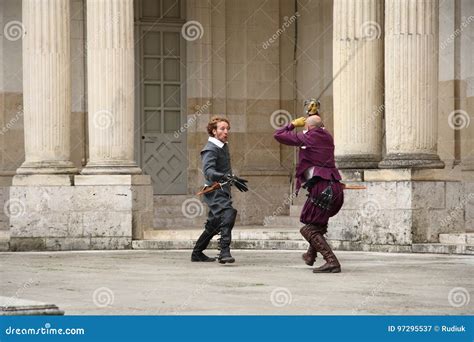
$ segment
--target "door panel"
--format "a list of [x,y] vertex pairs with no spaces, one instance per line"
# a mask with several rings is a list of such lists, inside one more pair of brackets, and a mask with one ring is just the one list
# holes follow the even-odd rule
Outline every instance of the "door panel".
[[[155,194],[186,194],[187,188],[187,157],[186,134],[174,135],[185,122],[184,90],[185,72],[183,65],[183,58],[181,54],[184,49],[184,41],[180,34],[181,26],[162,26],[155,24],[140,26],[141,46],[141,66],[140,70],[141,80],[141,99],[140,112],[142,144],[141,166],[144,172],[151,176]],[[177,2],[175,1],[164,1],[161,6],[168,7]],[[175,15],[172,9],[168,13]],[[150,6],[150,11],[154,10]]]

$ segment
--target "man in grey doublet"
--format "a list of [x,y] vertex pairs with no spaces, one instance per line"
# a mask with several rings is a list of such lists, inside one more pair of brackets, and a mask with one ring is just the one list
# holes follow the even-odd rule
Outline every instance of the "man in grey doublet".
[[[236,260],[230,255],[231,232],[235,222],[237,210],[232,207],[231,183],[227,183],[217,190],[204,194],[204,201],[209,208],[208,217],[206,222],[204,231],[196,242],[191,258],[192,261],[200,261],[207,262],[216,260],[206,256],[203,252],[215,235],[220,234],[219,244],[220,252],[218,257],[219,263],[232,263]],[[227,145],[228,131],[230,127],[228,120],[221,118],[213,118],[208,125],[209,138],[201,153],[202,169],[206,185],[211,186],[214,182],[225,183],[232,174],[229,150]]]

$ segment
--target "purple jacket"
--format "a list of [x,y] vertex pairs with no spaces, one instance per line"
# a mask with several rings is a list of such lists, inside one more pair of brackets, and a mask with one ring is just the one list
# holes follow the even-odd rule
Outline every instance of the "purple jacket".
[[301,132],[293,132],[295,126],[291,123],[279,129],[274,134],[274,138],[281,143],[287,145],[300,147],[298,164],[296,168],[296,192],[297,194],[302,184],[306,182],[305,171],[310,167],[315,166],[312,176],[318,176],[327,180],[341,180],[341,177],[335,164],[334,153],[335,148],[333,138],[329,132],[322,128],[314,128],[305,133]]

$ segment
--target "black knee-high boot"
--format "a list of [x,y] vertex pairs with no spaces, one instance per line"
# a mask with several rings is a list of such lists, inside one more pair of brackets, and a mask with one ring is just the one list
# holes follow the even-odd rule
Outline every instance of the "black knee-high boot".
[[236,220],[237,210],[233,209],[226,209],[223,213],[221,217],[220,232],[221,236],[219,241],[220,253],[218,257],[219,263],[232,263],[236,260],[231,256],[230,249],[231,239],[232,241],[231,234],[232,230]]
[[213,237],[219,232],[216,226],[217,221],[213,220],[208,220],[205,225],[205,229],[201,235],[196,242],[192,252],[191,261],[196,262],[212,262],[216,260],[215,258],[211,258],[205,255],[203,252],[208,246]]

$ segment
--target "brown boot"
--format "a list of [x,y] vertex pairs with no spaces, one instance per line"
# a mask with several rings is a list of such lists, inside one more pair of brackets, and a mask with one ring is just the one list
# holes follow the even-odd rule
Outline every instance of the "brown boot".
[[312,273],[337,273],[341,272],[341,266],[333,252],[331,248],[322,234],[318,233],[313,233],[311,236],[311,242],[322,255],[326,263],[320,267],[314,268]]
[[317,256],[317,250],[311,245],[310,238],[311,231],[308,225],[304,225],[300,230],[300,232],[305,239],[309,242],[309,246],[307,252],[303,254],[302,253],[302,258],[306,265],[311,266],[313,266]]

